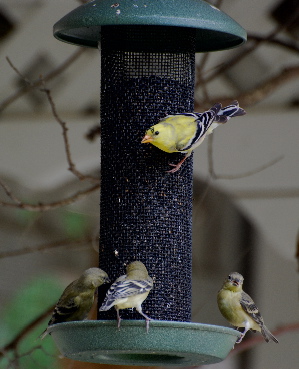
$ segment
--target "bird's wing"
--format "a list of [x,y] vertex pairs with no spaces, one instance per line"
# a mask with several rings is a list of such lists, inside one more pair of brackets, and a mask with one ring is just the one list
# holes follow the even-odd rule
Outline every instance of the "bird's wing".
[[101,310],[109,310],[114,304],[115,300],[125,298],[136,295],[145,293],[150,291],[153,285],[151,279],[142,280],[138,280],[124,279],[126,280],[121,280],[114,282],[108,291],[104,301],[100,309]]
[[54,324],[61,322],[64,322],[77,311],[79,307],[77,299],[72,298],[67,301],[67,302],[62,303],[61,301],[58,302],[53,312],[51,320],[49,321],[49,325]]
[[243,291],[241,296],[241,300],[240,303],[243,309],[258,325],[262,326],[263,324],[263,319],[260,313],[259,312],[258,308],[255,304],[251,297]]
[[211,125],[214,121],[217,114],[221,108],[221,104],[217,103],[207,111],[202,113],[189,113],[196,117],[197,127],[196,131],[194,135],[183,148],[180,149],[180,151],[192,149],[196,144],[205,134]]

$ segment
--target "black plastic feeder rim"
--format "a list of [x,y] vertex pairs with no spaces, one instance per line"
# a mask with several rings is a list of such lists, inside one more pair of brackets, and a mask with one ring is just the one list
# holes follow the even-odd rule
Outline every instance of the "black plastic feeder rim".
[[[182,154],[168,154],[150,145],[140,144],[146,130],[166,115],[194,110],[195,52],[213,51],[237,47],[246,41],[245,30],[228,16],[206,2],[199,0],[120,0],[116,3],[106,0],[95,0],[76,8],[54,25],[54,36],[60,40],[82,46],[99,47],[101,51],[101,177],[99,266],[106,271],[112,281],[125,272],[125,265],[135,260],[142,261],[155,281],[154,286],[143,306],[143,311],[152,318],[148,335],[139,314],[128,309],[121,311],[122,323],[119,332],[116,327],[116,314],[114,310],[99,313],[97,321],[72,322],[57,324],[49,329],[60,350],[64,355],[77,360],[124,365],[165,366],[180,366],[210,364],[224,359],[240,334],[229,328],[191,323],[192,186],[193,174],[193,157],[188,158],[183,167],[176,173],[167,173],[170,163],[178,163]],[[107,337],[114,347],[105,344]],[[99,290],[99,305],[103,296]]]

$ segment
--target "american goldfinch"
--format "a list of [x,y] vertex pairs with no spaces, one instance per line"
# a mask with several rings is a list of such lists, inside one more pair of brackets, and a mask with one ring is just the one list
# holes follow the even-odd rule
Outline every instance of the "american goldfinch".
[[[100,269],[95,267],[88,269],[76,280],[69,284],[63,292],[53,311],[50,321],[48,322],[48,326],[63,322],[84,320],[87,316],[94,302],[94,295],[97,287],[101,286],[102,284],[110,282],[107,273]],[[43,339],[47,334],[47,329],[41,334],[40,338]]]
[[152,319],[142,312],[142,304],[148,295],[153,286],[153,279],[148,275],[148,271],[143,263],[139,261],[134,261],[127,266],[126,271],[126,275],[123,275],[116,280],[111,286],[107,293],[102,305],[98,311],[108,311],[113,305],[117,312],[117,316],[118,328],[120,328],[121,319],[119,313],[119,309],[135,308],[146,320],[146,327],[147,333],[149,328],[149,320]]
[[236,272],[232,272],[225,280],[221,290],[218,292],[217,299],[219,309],[221,313],[233,326],[240,327],[244,327],[245,329],[237,343],[240,343],[248,330],[258,331],[261,332],[266,342],[269,342],[270,339],[278,344],[278,341],[271,333],[265,325],[262,317],[257,307],[251,297],[246,293],[242,289],[244,279],[242,275]]
[[239,107],[238,101],[233,101],[231,105],[224,108],[223,109],[220,103],[216,104],[207,111],[202,113],[180,113],[166,116],[157,124],[148,129],[141,142],[142,143],[149,143],[168,153],[179,152],[186,153],[186,156],[177,164],[169,164],[175,168],[167,172],[176,172],[180,168],[182,164],[191,154],[194,149],[202,143],[206,136],[210,134],[218,125],[225,123],[232,117],[243,115],[247,113],[243,109]]

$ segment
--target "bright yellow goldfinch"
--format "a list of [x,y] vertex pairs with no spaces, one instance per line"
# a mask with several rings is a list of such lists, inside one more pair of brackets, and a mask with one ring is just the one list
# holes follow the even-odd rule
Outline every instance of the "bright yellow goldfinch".
[[182,164],[191,154],[194,149],[202,143],[206,136],[210,134],[219,125],[227,122],[230,118],[247,114],[239,105],[237,101],[233,101],[232,104],[224,108],[218,103],[213,106],[209,110],[202,113],[180,113],[166,116],[157,124],[148,129],[141,142],[142,143],[149,143],[168,153],[179,152],[187,154],[178,164],[169,164],[175,168],[167,172],[176,172],[180,168]]
[[[94,301],[94,295],[97,288],[103,284],[110,282],[107,273],[100,269],[95,267],[88,269],[76,280],[69,284],[63,292],[53,311],[52,316],[48,324],[48,326],[63,322],[84,320],[90,311]],[[40,337],[42,339],[47,335],[47,328]]]
[[142,312],[142,304],[148,295],[153,286],[153,279],[148,275],[148,271],[143,263],[139,261],[134,261],[127,266],[126,271],[126,275],[123,275],[116,280],[111,286],[107,293],[103,303],[99,310],[100,311],[108,311],[113,305],[117,312],[117,316],[118,328],[120,328],[121,319],[119,313],[119,309],[135,308],[146,320],[146,329],[148,332],[150,318]]
[[243,326],[245,329],[237,343],[240,343],[248,330],[258,331],[261,332],[266,342],[271,340],[277,343],[279,342],[272,334],[265,325],[262,317],[257,307],[251,297],[242,290],[242,287],[244,279],[242,275],[236,272],[232,272],[225,280],[221,290],[218,292],[217,299],[219,309],[222,315],[234,326],[238,328]]

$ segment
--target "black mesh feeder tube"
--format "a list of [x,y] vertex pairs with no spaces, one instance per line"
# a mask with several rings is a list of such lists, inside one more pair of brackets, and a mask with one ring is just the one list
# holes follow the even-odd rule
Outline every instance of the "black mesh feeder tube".
[[246,33],[235,21],[204,1],[184,0],[145,1],[121,0],[117,3],[106,0],[97,0],[78,7],[54,25],[54,36],[63,41],[83,46],[100,47],[101,53],[101,140],[100,259],[99,266],[106,271],[112,280],[125,273],[125,265],[135,260],[143,261],[155,282],[153,289],[143,304],[143,311],[153,319],[147,334],[144,319],[132,309],[121,310],[121,329],[117,329],[115,311],[101,312],[96,321],[86,321],[61,323],[48,328],[63,355],[76,360],[109,364],[155,366],[188,366],[214,363],[223,360],[234,345],[239,333],[229,328],[191,322],[192,186],[192,156],[177,173],[167,173],[170,163],[176,163],[182,158],[181,154],[167,154],[151,145],[140,144],[146,130],[168,114],[193,111],[194,99],[195,52],[210,51],[235,47],[245,42]]

